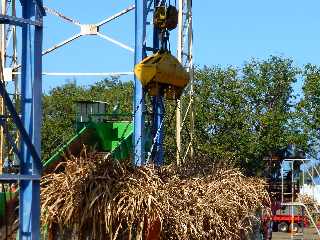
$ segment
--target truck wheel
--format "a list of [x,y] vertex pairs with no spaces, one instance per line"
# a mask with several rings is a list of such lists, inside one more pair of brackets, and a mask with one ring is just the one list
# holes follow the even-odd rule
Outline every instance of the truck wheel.
[[300,228],[298,224],[296,223],[291,223],[289,226],[289,231],[292,232],[296,233],[299,232]]
[[286,222],[282,222],[278,224],[278,231],[281,232],[288,232],[288,224]]

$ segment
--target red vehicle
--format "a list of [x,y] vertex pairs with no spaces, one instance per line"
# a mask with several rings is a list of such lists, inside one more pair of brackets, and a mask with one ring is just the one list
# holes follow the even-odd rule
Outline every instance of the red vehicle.
[[299,232],[299,230],[303,227],[309,226],[309,221],[307,217],[299,215],[292,215],[294,216],[287,214],[278,214],[280,215],[275,215],[271,217],[273,225],[273,229],[276,230],[278,230],[280,232],[289,232],[287,231],[294,232]]
[[306,216],[302,216],[299,211],[295,210],[293,211],[294,215],[291,214],[291,210],[292,210],[290,206],[282,206],[280,209],[280,204],[276,205],[278,204],[272,206],[274,211],[274,215],[271,216],[268,214],[263,215],[262,219],[263,227],[264,239],[268,240],[272,239],[272,232],[274,231],[285,232],[300,232],[304,227],[308,227],[310,224],[309,220]]

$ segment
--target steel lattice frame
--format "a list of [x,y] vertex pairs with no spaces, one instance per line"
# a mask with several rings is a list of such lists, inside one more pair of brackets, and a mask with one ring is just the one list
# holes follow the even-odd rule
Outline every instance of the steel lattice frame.
[[[179,61],[186,67],[190,75],[190,82],[187,93],[182,97],[190,98],[189,104],[185,108],[180,105],[183,100],[177,102],[176,119],[176,132],[177,154],[177,161],[179,165],[186,157],[189,152],[192,157],[193,153],[193,131],[194,125],[193,102],[193,69],[192,46],[192,40],[193,36],[192,29],[192,0],[179,0],[179,16],[178,39],[177,52]],[[136,0],[136,35],[135,64],[139,63],[141,60],[147,56],[147,51],[156,51],[159,47],[159,41],[157,31],[152,25],[153,33],[153,43],[148,45],[147,28],[149,22],[148,18],[158,4],[167,4],[171,1],[159,0],[148,0],[140,1]],[[144,146],[145,140],[145,106],[144,91],[139,80],[135,78],[135,93],[134,91],[135,100],[134,109],[138,110],[134,118],[134,124],[135,128],[134,137],[134,144],[135,148],[134,155],[134,164],[139,166],[144,164],[146,155]],[[164,110],[162,96],[152,98],[153,110],[153,121],[152,132],[154,148],[151,153],[155,164],[159,165],[163,165],[163,140],[164,136],[163,129],[163,125],[165,109]],[[184,139],[181,139],[181,133],[185,126],[187,116],[190,116],[190,128],[189,132],[190,138],[188,142]],[[182,145],[188,145],[183,148]],[[150,156],[149,154],[148,161]]]
[[[179,17],[178,32],[177,55],[178,59],[185,67],[189,73],[190,77],[190,83],[187,88],[186,93],[182,96],[181,100],[177,102],[176,119],[176,133],[177,155],[177,163],[178,165],[183,163],[189,154],[191,158],[193,157],[194,125],[194,112],[193,107],[194,103],[193,96],[194,92],[193,81],[194,74],[193,61],[193,54],[192,50],[193,44],[193,36],[192,13],[192,0],[179,0]],[[187,138],[181,134],[183,130],[187,131],[189,136]],[[188,121],[189,116],[189,128],[186,129],[186,124]]]
[[[146,113],[145,98],[146,94],[140,82],[135,75],[134,94],[134,109],[136,109],[134,117],[134,137],[133,141],[134,151],[133,165],[140,166],[145,164],[151,160],[157,165],[163,165],[164,161],[163,145],[164,133],[164,113],[165,113],[163,96],[156,96],[151,98],[152,108],[152,124],[151,128],[152,144],[151,148],[146,151],[145,146],[146,135],[145,122],[145,111]],[[156,53],[159,49],[160,42],[159,41],[158,30],[151,24],[153,21],[153,15],[155,8],[161,4],[166,5],[169,1],[164,0],[136,0],[135,3],[136,7],[135,18],[136,37],[135,42],[135,64],[137,64],[147,56],[147,52]],[[152,33],[152,39],[147,35]]]
[[[41,101],[42,93],[42,75],[66,76],[67,75],[90,76],[94,75],[99,76],[129,75],[133,72],[105,73],[42,73],[42,56],[47,54],[61,47],[82,36],[89,35],[96,35],[104,39],[128,50],[132,52],[133,49],[118,41],[100,33],[98,28],[133,10],[135,6],[131,6],[124,10],[95,24],[82,24],[78,21],[73,20],[52,9],[44,8],[41,0],[20,0],[22,7],[22,18],[15,17],[15,0],[11,2],[14,10],[10,16],[6,11],[8,4],[8,0],[2,0],[2,14],[0,14],[0,21],[2,32],[2,38],[1,53],[3,61],[1,61],[1,70],[0,93],[4,103],[4,107],[15,124],[21,138],[21,144],[17,144],[14,139],[6,129],[6,121],[5,117],[2,113],[0,123],[4,132],[1,140],[6,139],[6,143],[11,145],[14,151],[19,157],[21,170],[19,174],[4,174],[0,175],[0,182],[19,182],[19,239],[40,239],[40,179],[42,166],[40,156],[40,130],[42,111]],[[80,27],[80,33],[60,43],[49,49],[42,51],[42,39],[43,29],[42,18],[46,11],[74,24]],[[12,79],[16,79],[15,84],[20,81],[21,87],[21,111],[17,109],[6,89],[4,81],[4,67],[13,68]],[[22,27],[22,50],[19,56],[21,59],[21,63],[16,62],[17,59],[15,27]],[[8,44],[5,42],[13,37],[13,64],[7,66],[5,62]],[[7,29],[12,29],[12,34],[5,34]]]
[[[45,49],[42,53],[43,56],[48,54],[60,48],[70,44],[74,41],[82,37],[87,36],[97,36],[109,42],[127,50],[132,53],[135,52],[133,48],[125,44],[102,33],[101,32],[101,28],[109,23],[134,10],[135,6],[131,5],[117,13],[102,20],[96,23],[88,24],[84,24],[79,21],[71,17],[65,15],[54,9],[44,6],[46,13],[55,16],[61,20],[65,22],[79,27],[79,32],[47,49]],[[42,74],[46,76],[120,76],[133,75],[133,71],[125,71],[123,72],[43,72]],[[14,72],[13,74],[19,75],[19,72]]]
[[[20,0],[22,11],[21,10],[22,17],[16,17],[14,10],[11,16],[6,14],[6,1],[2,2],[2,13],[0,16],[0,24],[2,24],[2,45],[0,93],[3,99],[3,105],[7,112],[7,116],[1,116],[1,122],[6,140],[13,148],[20,161],[20,169],[19,174],[4,174],[0,175],[1,182],[18,182],[19,186],[19,239],[40,239],[40,180],[42,167],[40,157],[40,130],[42,111],[41,101],[42,91],[42,38],[43,28],[42,19],[45,14],[41,0]],[[7,92],[4,80],[5,54],[6,51],[4,37],[5,28],[4,23],[9,26],[22,27],[22,32],[21,41],[22,45],[21,54],[21,76],[20,80],[21,88],[21,110],[19,111],[15,106],[11,98]],[[21,144],[16,144],[6,126],[9,117],[14,124],[21,137]]]
[[[42,56],[58,48],[63,46],[84,35],[97,35],[132,52],[132,49],[123,44],[100,33],[99,27],[135,8],[136,37],[135,42],[135,63],[140,62],[146,55],[147,51],[157,51],[159,40],[155,29],[153,29],[153,36],[152,47],[147,46],[147,23],[148,14],[160,3],[166,3],[166,1],[154,0],[135,0],[135,7],[130,7],[119,13],[96,24],[82,24],[51,9],[46,10],[51,13],[80,27],[80,32],[55,46],[42,52],[42,37],[43,31],[42,18],[45,13],[41,0],[20,0],[22,7],[22,18],[0,14],[0,23],[22,27],[22,43],[21,64],[15,67],[21,69],[21,118],[5,88],[3,81],[3,70],[0,86],[0,93],[4,100],[4,104],[21,135],[21,147],[15,145],[8,134],[6,138],[13,147],[20,159],[21,171],[19,175],[0,175],[0,181],[19,181],[20,207],[19,213],[20,225],[19,235],[20,239],[40,239],[40,179],[41,173],[40,146],[40,129],[42,110],[41,104],[42,84]],[[145,150],[144,142],[145,138],[144,113],[145,109],[144,98],[144,91],[139,80],[135,79],[134,100],[134,164],[139,165],[145,164]],[[179,35],[179,48],[178,52],[180,60],[184,63],[184,56],[187,56],[185,64],[189,69],[191,80],[193,76],[192,59],[192,31],[191,0],[180,1],[179,33],[187,31],[188,45],[183,44],[186,34]],[[164,113],[162,96],[153,99],[153,127],[156,146],[156,154],[160,156],[157,163],[162,165],[163,161],[162,143],[163,139],[163,117]],[[181,121],[178,107],[177,114],[178,126],[177,137],[180,133],[185,121]],[[193,86],[191,81],[189,93],[191,98],[191,103],[187,108],[186,114],[192,111],[192,104]],[[183,151],[179,147],[179,157]],[[193,149],[190,143],[188,149]],[[56,73],[56,75],[63,75],[63,73]],[[184,46],[188,46],[186,52]]]

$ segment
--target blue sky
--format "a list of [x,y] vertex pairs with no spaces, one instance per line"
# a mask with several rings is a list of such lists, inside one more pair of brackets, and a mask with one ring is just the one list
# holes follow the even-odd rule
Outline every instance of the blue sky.
[[[194,39],[194,54],[195,64],[200,66],[207,65],[229,65],[240,66],[247,60],[251,58],[266,58],[273,54],[292,58],[300,66],[310,62],[320,65],[320,17],[319,13],[320,1],[316,0],[303,1],[299,0],[225,0],[221,1],[209,0],[193,0]],[[133,67],[133,54],[102,39],[92,36],[86,36],[44,57],[44,71],[53,72],[101,72],[130,71]],[[78,20],[82,23],[95,23],[133,4],[133,0],[97,0],[93,1],[75,0],[62,1],[44,0],[46,5]],[[48,15],[45,20],[44,49],[78,32],[77,27],[61,21],[55,17]],[[133,12],[109,24],[102,28],[102,32],[133,47],[134,43],[134,16]],[[66,82],[66,77],[44,77],[44,90],[47,91],[51,88]],[[83,85],[89,85],[102,78],[98,77],[77,77],[77,83]],[[130,80],[130,76],[122,80]],[[170,41],[175,42],[176,38]]]

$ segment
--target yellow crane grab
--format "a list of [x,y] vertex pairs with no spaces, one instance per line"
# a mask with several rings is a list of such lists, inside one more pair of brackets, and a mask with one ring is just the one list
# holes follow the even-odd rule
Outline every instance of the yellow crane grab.
[[185,69],[179,61],[168,51],[160,51],[144,59],[138,64],[135,67],[134,71],[137,78],[141,81],[142,85],[148,92],[152,96],[164,95],[168,99],[178,99],[189,82],[189,75]]

